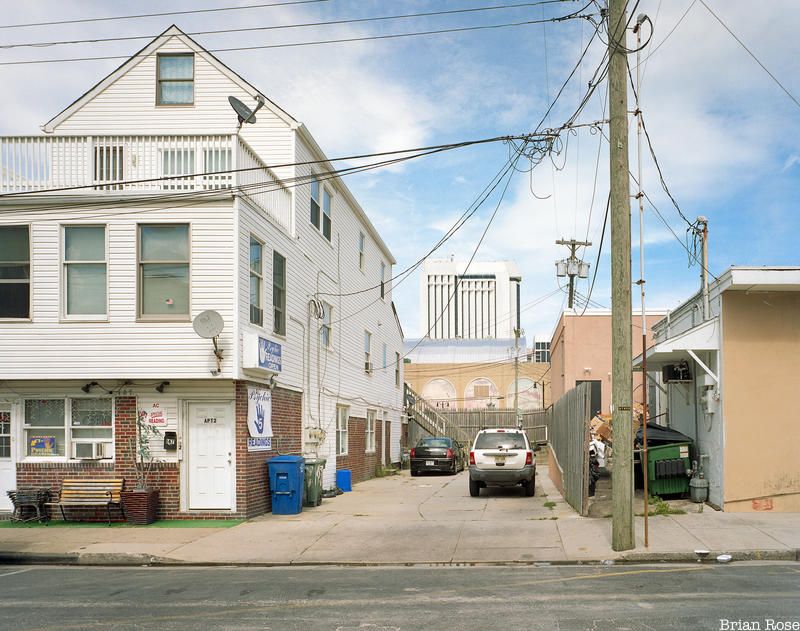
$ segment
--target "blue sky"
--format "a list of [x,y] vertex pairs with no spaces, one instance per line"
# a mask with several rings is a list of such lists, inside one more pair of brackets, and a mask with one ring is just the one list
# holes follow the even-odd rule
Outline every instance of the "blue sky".
[[[395,149],[531,131],[576,62],[594,28],[587,21],[573,22],[394,40],[222,53],[221,58],[308,126],[329,156]],[[641,0],[636,9],[655,21],[655,34],[642,59],[662,42],[690,6],[687,16],[643,66],[642,110],[668,185],[689,219],[705,214],[710,225],[710,270],[718,274],[731,265],[799,265],[795,243],[799,222],[796,201],[800,195],[800,110],[696,0]],[[584,128],[569,137],[564,153],[528,172],[516,172],[477,258],[515,260],[523,272],[523,306],[558,290],[553,261],[567,254],[554,240],[588,237],[593,243],[584,256],[594,267],[608,188],[607,144],[596,135]],[[397,258],[399,271],[416,261],[437,241],[508,159],[508,147],[498,144],[464,149],[349,178],[347,182]],[[330,0],[298,6],[1,31],[5,42],[157,34],[173,22],[186,31],[308,22],[500,5],[500,0]],[[0,134],[30,134],[120,62],[98,61],[56,65],[0,66]],[[228,35],[195,36],[207,48],[342,38],[541,19],[575,11],[584,3],[566,2],[470,14]],[[800,39],[796,35],[800,6],[790,0],[774,0],[757,6],[743,0],[705,0],[794,95],[800,95]],[[689,267],[687,252],[648,208],[645,222],[648,307],[675,307],[698,286],[699,267]],[[4,24],[253,4],[257,2],[102,2],[25,2],[4,13]],[[144,41],[0,51],[0,60],[134,53]],[[548,123],[556,127],[573,111],[603,53],[603,43],[597,41],[554,109]],[[468,259],[498,199],[494,197],[436,254]],[[565,298],[561,291],[523,312],[523,326],[528,336],[549,336]],[[407,337],[420,336],[417,274],[397,287],[394,296]],[[681,240],[687,228],[661,190],[650,158],[644,155],[644,188]],[[592,299],[608,307],[610,285],[607,233]],[[578,122],[601,119],[604,83]],[[634,280],[638,278],[638,244],[633,250]],[[631,167],[636,165],[635,135],[631,136]],[[638,238],[637,212],[632,233]]]

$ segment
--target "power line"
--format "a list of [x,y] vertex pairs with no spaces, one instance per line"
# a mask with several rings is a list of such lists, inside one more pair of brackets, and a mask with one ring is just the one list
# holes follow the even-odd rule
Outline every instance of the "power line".
[[708,5],[704,0],[698,0],[709,12],[725,29],[736,41],[759,65],[792,101],[800,108],[800,102],[777,78],[758,58],[712,9]]
[[[580,0],[541,0],[536,2],[529,2],[458,9],[358,18],[351,18],[325,21],[223,29],[185,32],[187,36],[211,35],[263,31],[325,26],[355,24],[427,17],[464,14],[533,7],[538,5],[557,4],[567,2],[576,2]],[[64,45],[89,44],[155,39],[162,34],[144,35],[48,41],[15,43],[0,45],[0,49],[9,49],[27,47],[47,47]]]
[[136,19],[179,15],[198,14],[274,7],[328,2],[330,0],[290,0],[282,2],[255,4],[251,5],[224,7],[155,13],[134,15],[112,16],[43,22],[0,25],[0,29],[22,28],[73,24]]
[[[605,213],[603,223],[601,235],[592,279],[588,295],[590,300],[598,273],[600,259],[604,242],[604,238],[610,207],[610,194],[609,194]],[[588,303],[588,298],[581,315],[582,316],[585,314]]]
[[[209,53],[260,50],[358,42],[396,39],[444,34],[502,29],[540,24],[548,22],[560,22],[572,19],[587,18],[591,16],[580,13],[593,4],[590,2],[582,8],[572,13],[543,20],[531,20],[488,25],[481,25],[475,26],[391,34],[321,40],[275,44],[203,49]],[[13,61],[0,62],[0,66],[21,65],[30,65],[50,63],[67,63],[84,61],[127,60],[146,55],[141,53],[132,56],[122,55],[116,55]]]
[[[0,199],[23,196],[28,198],[36,195],[59,192],[64,192],[87,189],[95,189],[99,186],[123,186],[127,185],[180,180],[187,180],[198,177],[250,172],[255,171],[273,170],[290,167],[306,166],[324,163],[330,163],[416,152],[427,152],[432,150],[443,151],[476,145],[496,142],[516,140],[528,140],[537,134],[527,134],[502,136],[444,144],[363,154],[321,159],[242,168],[190,173],[179,175],[172,175],[130,180],[115,180],[101,183],[97,182],[91,184],[16,192],[0,194]],[[547,138],[549,134],[538,134]]]

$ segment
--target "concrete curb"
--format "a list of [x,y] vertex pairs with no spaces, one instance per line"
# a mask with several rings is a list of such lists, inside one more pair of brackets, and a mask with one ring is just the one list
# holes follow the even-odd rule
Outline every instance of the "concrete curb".
[[[384,562],[223,562],[186,561],[138,553],[50,553],[0,552],[0,565],[57,565],[68,566],[151,567],[288,567],[304,568],[309,567],[449,567],[512,566],[525,567],[550,566],[592,566],[629,565],[663,563],[668,564],[698,564],[697,556],[692,553],[654,553],[648,552],[627,554],[615,559],[590,559],[521,561]],[[731,552],[732,562],[763,561],[786,562],[800,562],[800,549],[781,550],[755,550]],[[708,565],[717,564],[716,556],[727,552],[715,551],[700,563]]]

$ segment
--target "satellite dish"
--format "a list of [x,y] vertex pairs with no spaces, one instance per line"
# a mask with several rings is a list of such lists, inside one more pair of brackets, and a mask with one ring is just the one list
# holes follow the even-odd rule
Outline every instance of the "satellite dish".
[[243,123],[248,123],[252,124],[256,122],[255,113],[264,106],[265,102],[262,96],[257,94],[255,98],[258,104],[254,110],[252,110],[240,100],[233,96],[229,96],[228,99],[231,106],[238,116],[238,124],[237,131],[240,129]]
[[217,311],[211,310],[206,310],[197,315],[194,319],[193,323],[193,327],[196,333],[202,338],[211,339],[215,338],[220,334],[224,327],[224,323],[222,317]]

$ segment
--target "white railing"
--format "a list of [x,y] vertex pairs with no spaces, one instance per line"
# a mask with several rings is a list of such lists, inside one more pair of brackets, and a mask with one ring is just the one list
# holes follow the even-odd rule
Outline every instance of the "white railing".
[[178,192],[235,190],[239,191],[286,229],[291,231],[291,194],[249,146],[236,135],[153,136],[52,136],[0,137],[0,194],[38,192],[49,192],[67,194],[85,194],[115,192]]
[[242,195],[264,211],[289,232],[293,233],[292,220],[292,194],[271,169],[264,164],[248,144],[240,138],[237,145],[238,149],[236,164],[237,186]]

